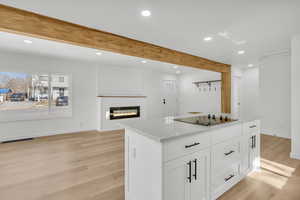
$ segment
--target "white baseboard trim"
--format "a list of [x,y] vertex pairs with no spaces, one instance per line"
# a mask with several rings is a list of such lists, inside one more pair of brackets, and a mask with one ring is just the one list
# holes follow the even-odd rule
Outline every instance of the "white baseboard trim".
[[30,134],[26,135],[14,136],[5,136],[0,137],[0,142],[10,141],[15,140],[20,140],[28,138],[36,138],[48,136],[58,135],[74,133],[88,132],[91,131],[98,131],[94,129],[83,129],[77,130],[73,129],[75,130],[70,130],[66,132],[67,131],[59,132],[53,132],[55,131],[40,133]]
[[291,151],[290,156],[291,158],[300,160],[300,154],[296,154],[292,152]]
[[96,130],[100,132],[111,131],[115,131],[122,130],[125,128],[109,128],[105,129],[98,129]]
[[276,135],[272,134],[272,131],[269,131],[265,129],[261,129],[261,134],[266,135],[275,136],[276,137],[288,139],[291,139],[291,136],[289,135]]

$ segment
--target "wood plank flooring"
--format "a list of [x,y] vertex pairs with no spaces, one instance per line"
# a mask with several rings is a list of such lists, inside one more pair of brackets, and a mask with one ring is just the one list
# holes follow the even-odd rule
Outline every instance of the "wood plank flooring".
[[[32,141],[28,141],[6,144],[0,144],[0,200],[124,200],[124,187],[123,183],[124,171],[124,143],[123,131],[99,132],[90,132],[70,134],[40,138]],[[262,135],[262,170],[251,174],[229,191],[219,198],[219,200],[300,200],[300,160],[289,159],[290,147],[290,140],[271,136]]]
[[96,132],[89,132],[46,137],[37,139],[30,141],[4,144],[0,144],[0,200],[107,200],[124,200],[123,180],[124,174],[124,158],[123,131],[103,132]]

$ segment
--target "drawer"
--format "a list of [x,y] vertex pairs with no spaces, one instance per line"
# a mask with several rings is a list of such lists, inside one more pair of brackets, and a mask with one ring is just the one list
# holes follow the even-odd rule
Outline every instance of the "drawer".
[[227,166],[233,163],[241,162],[241,153],[240,149],[241,145],[241,140],[240,138],[232,141],[226,142],[213,146],[212,151],[212,168],[213,172],[216,172],[220,170],[224,169],[224,166]]
[[259,134],[260,130],[260,124],[258,120],[253,121],[244,123],[243,128],[243,133],[247,135]]
[[168,141],[166,141],[163,145],[163,149],[164,161],[168,161],[185,155],[190,154],[203,149],[208,148],[209,148],[210,144],[210,135],[207,133],[198,133],[200,134],[195,134],[193,135],[175,139]]
[[236,163],[228,167],[220,173],[213,176],[212,181],[213,196],[216,198],[228,190],[240,180],[240,163]]
[[212,137],[212,143],[215,144],[223,142],[231,139],[236,138],[242,135],[242,124],[238,124],[234,125],[218,129],[214,130],[213,129],[210,133]]

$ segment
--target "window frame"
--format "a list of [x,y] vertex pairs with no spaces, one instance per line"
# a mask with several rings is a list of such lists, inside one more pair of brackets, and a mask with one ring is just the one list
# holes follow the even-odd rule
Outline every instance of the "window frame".
[[[29,72],[15,71],[6,70],[0,72],[4,72],[21,73],[31,75],[31,76],[36,75],[47,75],[48,77],[48,104],[47,108],[43,109],[35,109],[13,110],[6,110],[0,111],[0,122],[6,122],[23,121],[42,120],[60,118],[68,118],[72,117],[72,109],[73,111],[72,102],[73,98],[72,97],[72,90],[73,86],[72,79],[72,74],[65,73],[59,72]],[[52,82],[51,84],[52,75],[54,75],[67,76],[68,86],[68,106],[64,108],[53,108],[53,106],[51,106],[52,94]]]

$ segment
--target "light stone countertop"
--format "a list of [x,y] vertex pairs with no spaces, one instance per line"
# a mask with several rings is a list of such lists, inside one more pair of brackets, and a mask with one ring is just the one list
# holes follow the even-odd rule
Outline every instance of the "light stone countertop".
[[[197,133],[205,132],[234,125],[243,123],[249,121],[253,121],[259,118],[241,119],[237,121],[212,126],[208,126],[196,125],[182,122],[174,121],[174,117],[167,117],[165,118],[141,119],[132,119],[124,120],[118,124],[121,128],[130,129],[142,135],[159,142],[163,142],[167,140],[176,138]],[[197,116],[201,116],[199,115],[189,115],[185,116],[180,116],[180,117]]]

